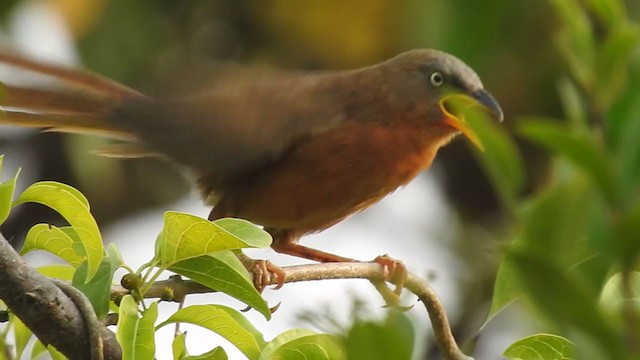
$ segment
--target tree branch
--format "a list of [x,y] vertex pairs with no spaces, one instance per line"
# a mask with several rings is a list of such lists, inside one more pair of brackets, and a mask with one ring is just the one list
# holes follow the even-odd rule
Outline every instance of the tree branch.
[[[75,303],[52,281],[27,264],[0,233],[0,297],[8,307],[40,340],[44,344],[50,344],[70,359],[90,359],[91,349],[84,320]],[[104,359],[114,360],[121,359],[121,349],[112,332],[103,327],[101,334],[104,346]]]
[[[334,279],[367,279],[373,282],[386,280],[385,267],[377,263],[357,262],[349,262],[347,263],[326,263],[285,267],[281,268],[285,275],[285,283]],[[438,346],[447,360],[473,360],[472,358],[462,353],[457,344],[452,334],[445,310],[435,293],[428,283],[412,273],[408,273],[405,288],[414,293],[425,306],[428,313]],[[164,281],[159,281],[153,284],[144,296],[150,298],[158,298],[167,293],[167,288],[172,289],[175,301],[182,301],[186,295],[191,294],[213,292],[215,291],[190,280],[182,280],[177,276]],[[120,298],[130,292],[119,285],[112,288],[112,299]],[[270,285],[277,284],[274,278]]]

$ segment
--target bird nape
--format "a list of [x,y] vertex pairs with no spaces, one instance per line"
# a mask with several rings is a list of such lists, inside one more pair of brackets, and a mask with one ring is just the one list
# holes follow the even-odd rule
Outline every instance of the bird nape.
[[[147,96],[95,74],[33,60],[6,50],[0,50],[0,63],[55,78],[62,87],[42,89],[2,84],[0,123],[48,129],[54,131],[95,134],[125,141],[100,152],[104,155],[120,157],[161,156],[188,167],[196,177],[204,199],[213,207],[209,219],[239,217],[261,225],[273,236],[272,248],[279,252],[322,262],[354,261],[350,259],[298,245],[299,238],[306,234],[321,231],[372,205],[428,168],[439,149],[461,132],[478,145],[477,139],[466,123],[446,106],[447,98],[461,97],[484,108],[497,120],[504,118],[500,106],[485,89],[477,74],[458,58],[440,51],[423,49],[409,51],[379,64],[348,71],[282,72],[253,71],[250,76],[202,76],[202,80],[189,91],[161,99]],[[281,285],[284,279],[277,267],[267,262],[256,262],[257,284],[268,282],[274,273]]]

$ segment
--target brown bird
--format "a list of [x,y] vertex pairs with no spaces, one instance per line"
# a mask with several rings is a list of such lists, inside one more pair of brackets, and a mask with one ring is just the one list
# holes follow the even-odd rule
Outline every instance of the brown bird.
[[[237,76],[230,74],[202,82],[185,94],[166,99],[152,98],[94,74],[36,61],[0,50],[0,63],[55,77],[66,86],[58,89],[24,88],[5,84],[0,92],[0,105],[6,109],[0,116],[0,123],[47,128],[55,131],[91,133],[127,140],[129,144],[103,150],[103,154],[122,157],[137,157],[158,154],[186,167],[195,175],[203,196],[208,204],[214,206],[209,218],[238,217],[260,224],[273,236],[272,248],[279,252],[323,262],[349,261],[353,260],[298,245],[302,235],[321,231],[372,205],[401,186],[405,185],[430,165],[438,150],[461,131],[475,143],[475,138],[462,119],[447,110],[445,102],[450,96],[464,96],[488,110],[499,121],[504,117],[500,106],[486,90],[475,72],[456,57],[436,50],[413,50],[376,65],[348,71],[293,72],[273,74],[245,72]],[[266,268],[278,276],[278,269],[268,264]]]

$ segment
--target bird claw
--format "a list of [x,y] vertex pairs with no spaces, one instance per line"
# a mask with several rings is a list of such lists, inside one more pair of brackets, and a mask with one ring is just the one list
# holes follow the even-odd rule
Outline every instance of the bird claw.
[[252,260],[253,263],[250,269],[253,274],[254,285],[261,294],[266,287],[274,282],[275,279],[276,285],[273,290],[280,289],[284,285],[285,275],[284,271],[278,266],[267,260]]
[[[410,310],[414,306],[400,306],[400,296],[405,285],[408,274],[406,267],[401,261],[392,258],[387,255],[383,255],[375,258],[372,262],[380,264],[384,267],[384,276],[383,281],[371,281],[374,286],[382,296],[388,306],[404,312]],[[393,291],[386,285],[385,280],[395,284],[395,288]]]
[[405,285],[408,274],[408,272],[405,265],[399,260],[392,258],[385,254],[377,257],[371,262],[377,263],[383,266],[385,270],[385,280],[395,284],[395,288],[393,292],[395,295],[400,296]]

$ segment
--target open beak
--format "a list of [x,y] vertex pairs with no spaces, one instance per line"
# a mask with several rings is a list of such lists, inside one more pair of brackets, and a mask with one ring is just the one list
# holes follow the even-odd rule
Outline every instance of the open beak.
[[[504,114],[500,106],[490,93],[483,89],[470,95],[457,93],[448,95],[442,98],[439,103],[441,109],[445,115],[444,123],[460,131],[477,147],[481,150],[483,150],[482,144],[465,119],[463,112],[455,110],[461,107],[465,108],[479,106],[489,113],[491,117],[500,122],[504,120]],[[455,101],[455,107],[447,106],[447,101]]]

